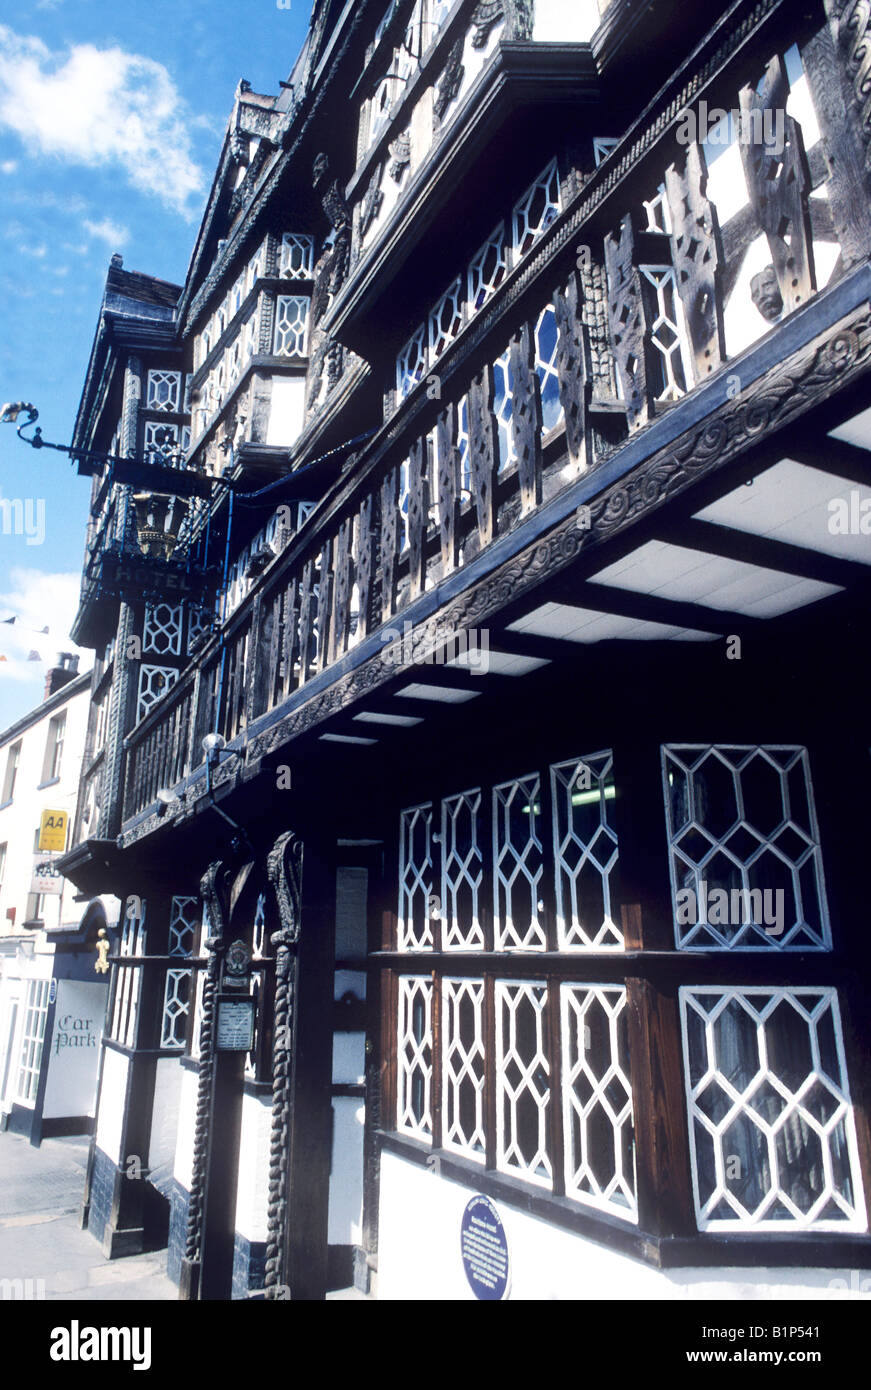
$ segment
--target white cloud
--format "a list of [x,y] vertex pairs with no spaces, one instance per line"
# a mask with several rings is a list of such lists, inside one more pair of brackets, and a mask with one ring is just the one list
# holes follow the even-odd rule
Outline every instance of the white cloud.
[[85,219],[83,225],[91,238],[102,240],[114,251],[125,245],[129,240],[130,232],[125,226],[106,218],[98,222]]
[[[16,623],[8,625],[0,621],[0,653],[8,659],[0,664],[0,681],[32,682],[41,691],[46,670],[54,664],[59,651],[78,653],[80,672],[91,668],[94,653],[74,646],[68,636],[78,608],[81,575],[74,573],[49,573],[30,568],[16,567],[10,570],[7,592],[0,593],[0,620],[15,615]],[[28,660],[30,652],[39,652],[40,662]],[[48,635],[40,631],[47,626]],[[36,692],[33,704],[40,697]]]
[[185,215],[190,215],[190,201],[202,187],[203,175],[192,156],[188,124],[190,115],[167,69],[160,63],[118,48],[99,49],[89,44],[74,45],[67,52],[53,52],[39,38],[20,35],[0,24],[0,125],[15,131],[30,150],[93,167],[120,163],[132,185],[158,198]]
[[0,172],[7,175],[14,174],[18,168],[18,162],[14,160],[7,160],[0,162]]

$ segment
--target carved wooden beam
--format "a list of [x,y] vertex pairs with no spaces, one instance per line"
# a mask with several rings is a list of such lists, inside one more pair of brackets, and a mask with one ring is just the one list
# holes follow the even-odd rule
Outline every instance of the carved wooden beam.
[[513,378],[513,398],[512,429],[517,460],[522,515],[526,515],[539,505],[541,498],[541,459],[542,411],[539,385],[535,368],[535,338],[532,326],[527,321],[511,339],[509,350],[510,367]]
[[808,207],[809,177],[801,132],[795,120],[785,112],[789,86],[783,58],[776,56],[768,64],[761,92],[746,86],[739,94],[742,122],[746,125],[739,142],[748,190],[758,223],[768,240],[785,310],[789,314],[810,298],[816,289]]
[[681,173],[674,164],[666,170],[665,182],[672,223],[672,256],[678,289],[683,306],[694,359],[696,380],[701,381],[725,362],[725,344],[722,309],[723,305],[720,270],[721,260],[718,227],[715,209],[706,196],[708,173],[703,151],[699,143],[689,145],[685,170]]
[[427,528],[428,506],[426,479],[426,440],[418,437],[411,446],[409,454],[409,486],[408,515],[410,599],[418,597],[423,590],[425,570],[425,551],[424,542]]
[[453,404],[449,404],[440,412],[437,423],[438,476],[437,483],[442,567],[446,574],[456,565],[458,525],[460,507],[459,458],[455,442],[458,411]]
[[640,274],[634,260],[635,241],[631,218],[628,214],[622,221],[619,238],[609,235],[605,239],[605,255],[609,294],[609,316],[612,346],[631,428],[637,428],[646,423],[650,413],[647,364],[648,346],[648,332]]
[[472,379],[468,394],[470,449],[471,467],[479,536],[482,546],[489,544],[493,537],[495,526],[495,478],[499,455],[498,444],[498,429],[492,407],[494,396],[493,368],[487,365]]
[[573,273],[564,287],[557,289],[553,296],[554,308],[558,331],[557,364],[560,394],[566,425],[566,440],[570,460],[576,469],[581,470],[590,460],[587,416],[588,384],[590,377],[589,351],[583,321],[583,298],[577,275]]
[[382,621],[388,621],[393,614],[395,602],[395,585],[398,539],[398,516],[397,469],[393,467],[387,471],[382,482],[381,491],[381,609]]
[[[828,192],[835,233],[842,249],[845,266],[849,267],[871,254],[871,176],[866,162],[871,158],[871,100],[864,88],[871,76],[871,31],[868,26],[871,15],[871,0],[865,6],[866,57],[857,69],[851,63],[856,31],[842,25],[837,16],[802,47],[801,56],[827,153],[829,171]],[[854,89],[852,78],[864,69],[864,80]],[[864,130],[862,106],[867,106],[869,127]],[[850,7],[842,4],[836,7],[849,12]]]
[[335,544],[335,567],[333,616],[329,646],[329,661],[334,661],[347,649],[350,615],[350,599],[353,580],[352,572],[351,541],[352,518],[348,517],[341,525]]
[[372,606],[374,572],[373,561],[374,538],[373,529],[373,498],[370,492],[361,504],[357,519],[355,561],[360,608],[358,632],[361,639],[370,632]]

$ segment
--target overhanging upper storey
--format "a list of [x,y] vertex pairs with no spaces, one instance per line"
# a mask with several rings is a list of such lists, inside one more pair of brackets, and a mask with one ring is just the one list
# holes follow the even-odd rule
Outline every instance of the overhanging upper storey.
[[[585,42],[536,42],[537,22],[531,7],[463,4],[428,10],[418,2],[404,31],[391,28],[378,43],[357,87],[359,118],[357,165],[347,191],[353,229],[348,280],[332,307],[328,328],[359,353],[399,319],[407,283],[414,282],[427,262],[449,264],[481,207],[502,202],[502,191],[519,169],[534,177],[545,132],[574,128],[598,99],[599,85],[593,54]],[[579,35],[584,27],[567,11],[543,31]]]

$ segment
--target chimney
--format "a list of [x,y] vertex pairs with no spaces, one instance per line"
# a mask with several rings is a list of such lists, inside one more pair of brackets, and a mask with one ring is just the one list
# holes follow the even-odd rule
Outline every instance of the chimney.
[[75,678],[78,673],[78,656],[68,653],[58,653],[57,664],[47,671],[45,680],[44,701],[48,699],[55,693]]

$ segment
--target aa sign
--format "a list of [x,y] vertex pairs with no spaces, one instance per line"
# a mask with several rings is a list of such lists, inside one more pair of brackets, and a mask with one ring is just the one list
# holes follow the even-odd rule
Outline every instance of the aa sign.
[[46,810],[41,813],[38,850],[44,852],[63,852],[66,847],[68,820],[68,815],[67,811],[51,810]]

